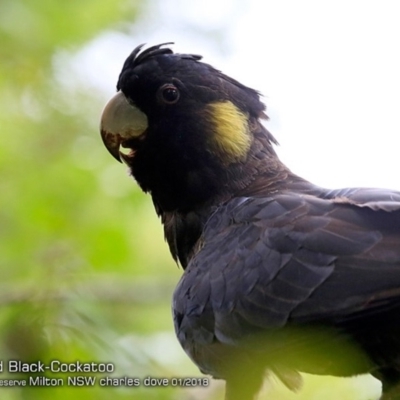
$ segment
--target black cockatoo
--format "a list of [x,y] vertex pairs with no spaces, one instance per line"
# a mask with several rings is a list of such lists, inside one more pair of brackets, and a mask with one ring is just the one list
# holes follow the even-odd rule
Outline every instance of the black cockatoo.
[[140,45],[126,59],[119,77],[116,94],[105,107],[101,120],[101,133],[105,146],[116,159],[124,161],[143,191],[150,193],[157,213],[161,218],[171,253],[185,271],[173,295],[173,316],[177,337],[185,351],[202,372],[226,380],[226,400],[243,400],[255,398],[268,371],[272,371],[291,389],[299,387],[300,372],[346,376],[370,373],[383,382],[383,399],[399,399],[400,365],[400,193],[389,190],[359,188],[328,190],[314,185],[291,172],[279,159],[273,146],[277,142],[261,123],[266,116],[260,94],[201,61],[200,55],[176,54],[165,43],[142,50]]

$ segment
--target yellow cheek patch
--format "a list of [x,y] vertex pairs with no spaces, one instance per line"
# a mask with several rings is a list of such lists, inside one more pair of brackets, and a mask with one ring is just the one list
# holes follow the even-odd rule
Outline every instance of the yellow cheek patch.
[[223,101],[221,102],[211,103],[207,105],[207,110],[213,126],[213,134],[209,142],[212,152],[216,153],[223,161],[226,164],[237,162],[245,159],[251,145],[251,135],[248,120],[248,115],[244,113],[230,101]]

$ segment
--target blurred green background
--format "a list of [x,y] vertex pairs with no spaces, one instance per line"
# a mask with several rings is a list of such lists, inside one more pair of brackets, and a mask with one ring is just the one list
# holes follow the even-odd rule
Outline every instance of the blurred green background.
[[[45,1],[1,0],[0,5],[0,120],[2,142],[0,149],[0,255],[1,286],[0,293],[0,360],[48,361],[55,359],[70,362],[77,361],[112,362],[115,366],[114,376],[145,377],[149,375],[167,377],[198,373],[181,351],[174,337],[170,308],[171,293],[181,273],[171,259],[163,240],[162,228],[153,211],[151,201],[143,195],[121,165],[114,162],[104,150],[98,132],[99,116],[105,103],[105,94],[97,88],[79,80],[74,71],[64,70],[63,60],[73,57],[85,45],[103,32],[112,29],[124,31],[140,15],[141,3],[123,0]],[[174,398],[173,389],[133,389],[69,388],[64,386],[52,389],[1,389],[1,399],[66,399],[71,397],[88,399],[123,398]],[[10,377],[3,371],[0,380]],[[114,88],[117,76],[109,85]]]
[[[0,0],[0,124],[2,141],[0,148],[0,305],[0,360],[49,361],[112,363],[115,367],[114,377],[165,377],[202,376],[182,351],[175,338],[170,309],[172,291],[182,272],[172,261],[163,238],[162,228],[153,210],[151,199],[142,194],[122,166],[113,161],[103,147],[98,132],[99,117],[109,94],[104,92],[104,85],[113,90],[117,77],[101,86],[82,78],[79,69],[96,71],[101,67],[94,58],[92,64],[80,62],[80,51],[105,33],[114,32],[131,41],[131,49],[139,43],[134,38],[135,26],[148,18],[150,2],[126,0],[78,0],[60,1]],[[188,399],[222,398],[222,386],[217,381],[208,388],[103,388],[99,387],[11,388],[0,388],[1,400],[34,399]],[[294,395],[277,384],[266,390],[272,399],[307,399],[316,398],[367,399],[366,395],[355,396],[365,385],[364,381],[309,378],[301,395]],[[2,372],[0,379],[21,379],[27,376]],[[218,30],[205,32],[218,43]],[[190,34],[205,35],[195,26]],[[160,22],[163,7],[158,10]],[[318,390],[317,398],[310,395]]]

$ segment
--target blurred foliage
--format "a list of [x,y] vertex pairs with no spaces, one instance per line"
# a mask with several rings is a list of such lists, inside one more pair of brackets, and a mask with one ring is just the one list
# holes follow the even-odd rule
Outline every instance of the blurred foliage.
[[[199,374],[180,349],[174,337],[170,309],[170,298],[180,272],[171,259],[163,239],[162,228],[154,213],[150,199],[142,194],[121,166],[114,162],[104,150],[98,131],[99,116],[104,104],[104,95],[95,87],[82,86],[72,70],[57,70],[57,56],[62,53],[73,56],[81,47],[107,29],[123,30],[139,15],[141,3],[127,0],[74,0],[63,2],[44,0],[1,0],[0,5],[0,124],[3,140],[0,149],[0,264],[1,272],[0,305],[0,353],[5,367],[0,379],[25,377],[18,374],[7,374],[6,361],[10,359],[49,362],[56,359],[65,362],[112,362],[116,368],[113,376],[145,377],[150,376],[179,376],[182,370],[191,374]],[[71,397],[88,399],[123,398],[155,398],[159,399],[192,398],[193,393],[171,388],[152,389],[136,388],[102,388],[97,385],[78,389],[73,387],[9,389],[1,388],[1,399],[66,399]],[[63,74],[64,84],[60,84],[59,74]]]
[[[180,348],[174,335],[170,310],[171,295],[181,272],[172,261],[163,239],[162,228],[154,212],[150,198],[141,193],[131,178],[123,172],[124,167],[114,162],[103,148],[98,131],[98,121],[104,102],[104,93],[84,81],[66,64],[81,48],[107,30],[126,31],[140,14],[144,2],[129,0],[71,0],[63,2],[47,0],[1,0],[0,7],[0,126],[3,139],[0,148],[0,272],[0,359],[4,364],[0,379],[27,379],[27,375],[7,373],[6,360],[80,362],[113,363],[115,370],[112,377],[176,377],[201,375]],[[214,382],[211,388],[144,388],[87,386],[78,388],[65,385],[52,388],[0,388],[1,400],[38,399],[114,399],[188,399],[222,398],[221,382]],[[266,398],[292,399],[331,398],[351,398],[364,384],[349,383],[341,387],[334,379],[327,387],[325,378],[307,379],[303,392],[295,395],[280,385],[265,385]],[[49,378],[74,376],[45,373]],[[317,388],[318,397],[311,397]]]

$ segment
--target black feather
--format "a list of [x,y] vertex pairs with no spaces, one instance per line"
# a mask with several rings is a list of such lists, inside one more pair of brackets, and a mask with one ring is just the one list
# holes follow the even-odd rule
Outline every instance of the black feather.
[[[129,101],[148,115],[149,128],[139,140],[124,143],[133,150],[128,166],[143,190],[150,193],[164,225],[165,235],[175,260],[179,260],[185,271],[174,295],[173,306],[175,328],[180,344],[202,371],[227,381],[227,399],[251,399],[260,387],[266,370],[274,371],[292,389],[300,387],[298,371],[345,376],[370,372],[382,380],[385,396],[400,383],[400,193],[376,189],[353,189],[327,190],[316,186],[292,173],[279,159],[272,145],[277,142],[261,123],[265,109],[258,92],[225,75],[208,64],[200,62],[201,56],[189,54],[176,54],[163,43],[142,51],[143,45],[137,46],[124,63],[117,86]],[[244,158],[227,165],[210,150],[214,127],[206,110],[208,105],[231,102],[247,119],[252,142]],[[179,100],[170,105],[160,100],[159,89],[171,84],[180,95]]]

